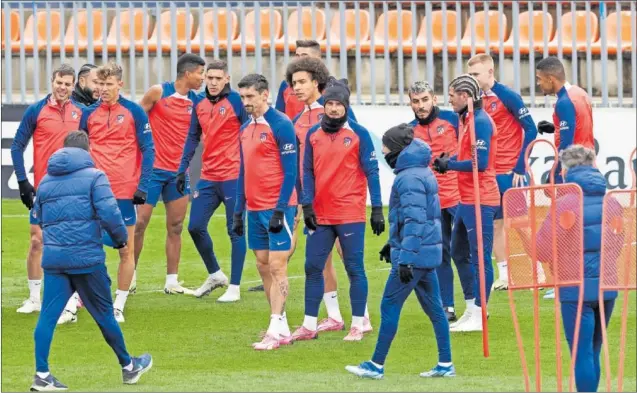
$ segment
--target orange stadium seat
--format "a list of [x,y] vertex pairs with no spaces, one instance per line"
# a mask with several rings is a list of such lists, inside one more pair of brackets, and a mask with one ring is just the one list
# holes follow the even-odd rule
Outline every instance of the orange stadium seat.
[[[557,31],[552,41],[548,45],[549,53],[553,55],[558,53],[558,37],[562,36],[562,46],[563,54],[572,54],[573,34],[575,37],[576,51],[586,51],[586,47],[588,40],[592,43],[598,40],[599,31],[598,18],[596,14],[592,12],[582,11],[576,11],[575,16],[575,26],[573,26],[572,19],[572,12],[564,13],[561,18],[561,31]],[[586,33],[586,18],[588,17],[590,21],[590,38]]]
[[[485,21],[487,17],[485,11],[479,11],[474,14],[475,35],[474,40],[476,53],[486,52],[486,39],[488,36],[490,48],[493,43],[497,44],[499,41],[499,32],[500,18],[502,15],[503,29],[503,38],[506,42],[508,35],[507,29],[508,25],[506,14],[501,14],[495,10],[489,10],[488,15],[489,31],[485,32]],[[461,43],[461,52],[466,55],[471,53],[472,40],[471,19],[467,20]],[[454,54],[458,50],[457,46],[457,42],[451,41],[449,44],[449,51]]]
[[[287,27],[288,46],[290,51],[294,51],[296,47],[295,41],[299,39],[312,39],[312,19],[315,19],[315,39],[318,41],[325,39],[326,29],[325,23],[326,19],[324,11],[320,9],[314,9],[314,16],[312,13],[312,8],[304,7],[301,13],[301,24],[302,30],[300,35],[299,32],[299,14],[297,10],[293,11],[290,15],[288,20]],[[282,37],[276,40],[275,45],[277,51],[284,51],[285,46],[284,37]]]
[[[532,16],[533,30],[532,45],[534,51],[542,52],[544,43],[544,26],[543,28],[544,13],[539,10],[535,10]],[[529,11],[519,13],[518,23],[519,33],[520,54],[529,54],[530,36]],[[510,55],[514,53],[514,35],[512,31],[508,39],[503,44],[503,49],[505,54]],[[550,42],[553,36],[553,18],[550,13],[546,13],[547,42]],[[497,41],[489,44],[492,51],[499,52],[499,46]]]
[[[47,37],[47,28],[46,23],[47,15],[47,11],[40,11],[35,14],[31,14],[27,19],[22,36],[21,40],[24,44],[25,50],[27,52],[32,52],[34,47],[38,50],[46,49]],[[61,30],[60,25],[61,17],[58,11],[50,11],[51,35],[51,42],[59,41],[61,36]],[[12,43],[12,51],[20,51],[20,41],[16,41]],[[37,37],[34,37],[34,22],[37,27]]]
[[[65,52],[73,52],[75,45],[75,30],[74,26],[75,22],[75,18],[77,18],[78,46],[78,51],[86,51],[88,46],[88,14],[86,10],[80,10],[76,15],[72,15],[68,23],[65,36],[64,37],[64,46]],[[102,10],[94,10],[92,16],[93,32],[93,36],[92,40],[95,41],[102,37]],[[61,49],[61,40],[52,41],[52,50],[58,53]]]
[[[161,28],[161,40],[160,47],[162,52],[170,52],[172,45],[172,31],[174,27],[171,23],[171,11],[169,10],[161,13],[159,21],[155,25],[153,32],[148,40],[148,50],[152,52],[157,51],[157,37],[159,34],[158,30]],[[187,36],[190,35],[191,41],[195,33],[196,28],[192,14],[183,9],[178,9],[176,12],[176,45],[181,44],[185,46]],[[136,41],[135,46],[137,51],[142,51],[144,47],[143,45],[143,41]],[[187,22],[188,18],[190,22],[190,32],[187,32]]]
[[[434,54],[442,52],[444,39],[443,32],[446,27],[447,35],[446,39],[447,43],[457,40],[456,29],[456,12],[451,10],[446,10],[446,25],[443,25],[443,10],[437,10],[432,12],[432,46]],[[427,50],[427,32],[426,17],[424,17],[421,23],[420,29],[416,38],[416,50],[418,54],[425,54]],[[411,39],[403,45],[403,49],[406,54],[411,54],[413,49],[413,42]]]
[[[282,19],[281,14],[277,11],[272,11],[269,9],[260,9],[260,24],[259,28],[260,44],[262,48],[269,48],[272,43],[270,40],[270,32],[273,31],[275,40],[281,37],[282,33]],[[256,42],[256,14],[254,9],[246,14],[245,19],[245,24],[239,36],[232,42],[232,50],[236,52],[241,51],[241,45],[242,35],[245,35],[245,44],[247,52],[252,52],[255,50]],[[270,25],[270,12],[274,12],[274,25]]]
[[[618,37],[617,32],[617,26],[620,21],[621,23],[621,33],[619,46],[622,52],[631,50],[632,42],[635,38],[631,36],[631,11],[621,11],[621,15],[619,17],[617,11],[608,15],[607,14],[606,25],[607,49],[609,54],[616,55],[618,51],[618,45],[617,41]],[[601,54],[602,49],[601,44],[601,37],[599,40],[591,44],[591,49],[593,54],[597,55]]]
[[[412,12],[408,10],[402,10],[400,16],[402,24],[401,29],[403,31],[398,31],[398,24],[399,16],[397,10],[391,10],[386,13],[380,15],[376,24],[374,34],[375,41],[374,48],[375,53],[383,53],[386,41],[390,54],[397,51],[399,40],[404,42],[411,38],[412,22]],[[371,40],[361,43],[361,51],[364,53],[370,53],[371,49]],[[385,23],[387,23],[388,38],[385,42]]]
[[[10,37],[9,37],[12,47],[15,42],[19,43],[20,32],[19,29],[19,14],[15,11],[11,11],[9,16],[10,30]],[[1,37],[2,45],[3,50],[5,46],[5,13],[3,9],[2,11],[1,17],[2,23],[2,39]]]
[[[345,42],[341,43],[341,22],[340,13],[335,13],[331,19],[330,28],[330,49],[331,53],[339,52],[342,44],[348,50],[354,49],[356,45],[356,22],[355,24],[356,14],[354,9],[347,9],[344,14],[345,18]],[[359,24],[360,28],[359,37],[359,42],[362,43],[369,40],[370,32],[370,15],[367,10],[359,9]],[[327,51],[327,39],[319,41],[322,51]]]
[[[239,32],[238,19],[236,13],[232,12],[228,13],[226,9],[219,8],[217,12],[217,16],[218,48],[225,50],[228,46],[228,25],[232,26],[230,40],[234,40],[237,36]],[[214,35],[215,31],[214,22],[215,24],[214,10],[204,12],[203,18],[196,30],[195,35],[191,42],[191,49],[194,53],[199,52],[201,44],[201,25],[203,22],[203,28],[204,32],[203,37],[205,51],[210,51],[214,50]],[[182,51],[186,51],[186,42],[181,42],[178,48]]]
[[[120,39],[120,47],[122,52],[129,51],[131,45],[131,41],[136,45],[143,45],[143,10],[134,10],[132,17],[131,16],[130,11],[126,10],[120,13],[120,23],[117,27],[116,18],[113,18],[106,41],[107,50],[111,53],[116,52],[117,46],[117,32],[119,29]],[[103,42],[101,39],[96,42],[95,49],[96,52],[101,52],[103,47]],[[131,19],[134,24],[134,36],[132,41],[131,39],[130,34]],[[147,16],[146,21],[148,35],[150,32],[150,16]]]

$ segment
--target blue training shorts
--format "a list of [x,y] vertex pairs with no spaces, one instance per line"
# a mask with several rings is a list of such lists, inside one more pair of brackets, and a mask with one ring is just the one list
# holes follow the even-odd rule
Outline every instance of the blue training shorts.
[[248,245],[250,249],[255,250],[286,251],[291,250],[292,236],[292,229],[294,225],[294,220],[297,213],[297,207],[287,207],[284,211],[284,228],[278,233],[273,233],[269,232],[269,222],[275,209],[260,211],[247,211],[247,217]]
[[509,189],[513,187],[513,182],[512,184],[514,173],[512,172],[508,174],[500,174],[496,175],[496,180],[499,188],[500,196],[500,206],[497,210],[494,217],[495,220],[501,219],[503,218],[503,214],[502,201],[504,193]]
[[164,204],[181,198],[185,195],[190,195],[190,181],[189,176],[186,172],[186,183],[183,196],[177,189],[176,184],[176,177],[178,173],[154,168],[152,174],[148,189],[148,191],[146,203],[154,206],[158,203],[160,195]]
[[[117,199],[117,203],[123,219],[125,224],[127,227],[132,226],[136,224],[136,209],[132,202],[132,200],[128,199]],[[114,247],[113,241],[108,233],[102,227],[102,240],[103,244],[110,247]]]

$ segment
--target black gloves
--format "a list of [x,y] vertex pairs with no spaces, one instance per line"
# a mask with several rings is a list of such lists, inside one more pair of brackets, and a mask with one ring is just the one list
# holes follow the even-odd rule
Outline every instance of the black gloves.
[[127,242],[125,242],[121,244],[113,247],[115,249],[121,249],[127,246]]
[[142,205],[146,203],[147,193],[137,189],[134,194],[133,197],[133,204],[136,205]]
[[545,120],[541,120],[537,125],[538,132],[541,134],[546,134],[544,133],[550,134],[554,134],[555,130],[555,128],[554,124]]
[[274,233],[279,233],[283,229],[285,216],[284,218],[284,212],[280,210],[274,210],[274,211],[269,223],[269,232]]
[[437,172],[443,174],[447,172],[448,168],[448,161],[450,160],[450,156],[446,153],[442,152],[439,157],[435,159],[433,165],[433,169]]
[[313,204],[309,204],[307,205],[303,205],[302,209],[303,209],[304,222],[307,229],[313,231],[317,229],[318,222],[317,224],[317,218],[313,208]]
[[243,236],[244,234],[244,225],[243,214],[241,213],[236,213],[233,215],[233,219],[232,232],[234,233],[238,236]]
[[184,195],[185,190],[186,186],[186,177],[185,173],[178,173],[176,177],[176,187],[178,192],[182,195]]
[[381,250],[379,253],[380,255],[380,259],[381,261],[385,260],[386,263],[391,263],[391,248],[389,243],[387,243]]
[[384,232],[385,228],[385,222],[382,207],[372,207],[372,212],[370,220],[371,227],[374,234],[378,236]]
[[22,202],[30,211],[34,205],[35,189],[28,180],[18,181],[19,187],[19,191]]
[[413,278],[413,266],[411,265],[406,265],[400,264],[399,267],[399,274],[401,283],[406,284],[408,284]]

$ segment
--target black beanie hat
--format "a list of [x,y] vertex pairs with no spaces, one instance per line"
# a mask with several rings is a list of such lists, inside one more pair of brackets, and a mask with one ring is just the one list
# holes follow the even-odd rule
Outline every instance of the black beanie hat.
[[393,127],[386,131],[382,138],[382,143],[392,152],[400,152],[412,142],[414,137],[413,127],[404,123],[397,126]]
[[332,100],[339,102],[347,108],[349,108],[350,104],[350,92],[347,79],[336,80],[336,79],[331,77],[328,82],[327,86],[322,95],[325,102]]

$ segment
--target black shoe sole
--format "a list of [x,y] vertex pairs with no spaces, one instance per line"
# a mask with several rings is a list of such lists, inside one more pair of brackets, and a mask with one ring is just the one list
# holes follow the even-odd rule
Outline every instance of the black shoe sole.
[[252,287],[247,290],[250,292],[260,292],[264,291],[264,287],[263,285],[259,285],[259,286]]

